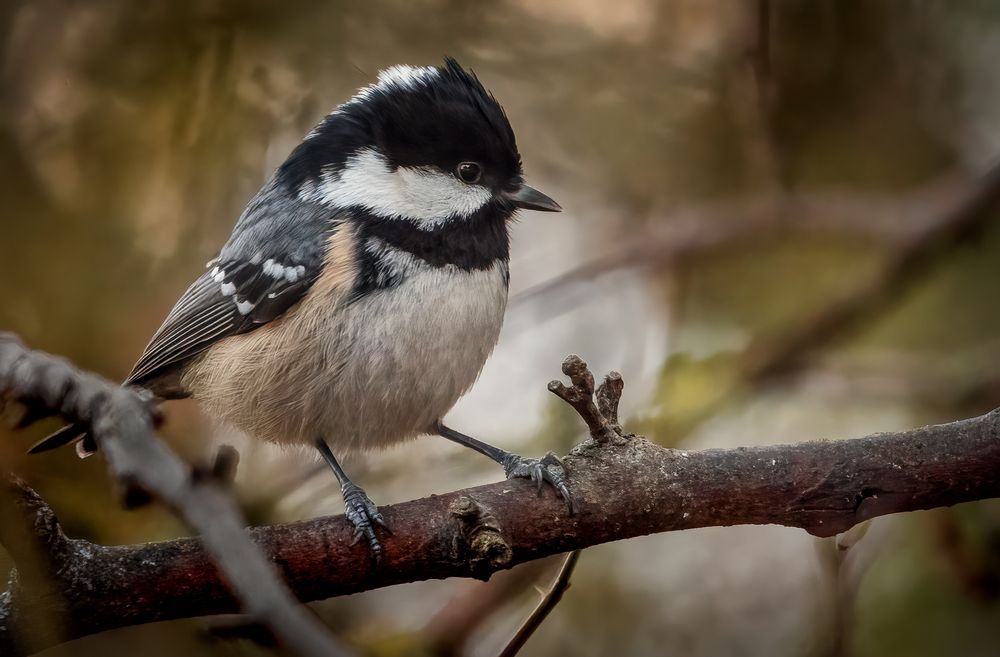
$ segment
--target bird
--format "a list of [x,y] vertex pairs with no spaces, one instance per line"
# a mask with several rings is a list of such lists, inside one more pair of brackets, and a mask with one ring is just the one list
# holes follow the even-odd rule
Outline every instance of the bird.
[[[501,465],[508,478],[530,478],[540,490],[549,483],[574,511],[565,469],[559,457],[525,458],[449,428],[442,418],[474,384],[498,340],[508,297],[511,224],[520,210],[561,211],[559,203],[525,183],[514,133],[503,107],[474,74],[450,57],[441,66],[392,66],[323,118],[304,138],[250,200],[221,249],[174,305],[122,384],[155,401],[193,397],[210,417],[265,442],[313,445],[337,477],[356,543],[364,538],[376,560],[384,552],[376,529],[390,531],[376,505],[339,463],[345,453],[379,449],[423,435],[438,435],[477,451]],[[29,449],[34,454],[74,442],[81,458],[98,447],[85,425],[67,425]]]

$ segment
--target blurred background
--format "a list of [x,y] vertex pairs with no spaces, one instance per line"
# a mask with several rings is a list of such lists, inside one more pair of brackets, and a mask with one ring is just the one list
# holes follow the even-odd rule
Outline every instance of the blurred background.
[[[581,423],[544,390],[567,352],[580,353],[597,372],[622,371],[629,428],[666,445],[696,448],[844,438],[976,415],[1000,404],[1000,208],[963,214],[962,207],[998,180],[985,178],[1000,156],[1000,5],[989,1],[882,0],[555,0],[346,2],[7,0],[0,7],[0,328],[114,379],[123,377],[170,306],[218,249],[247,200],[316,121],[390,64],[438,64],[447,53],[473,68],[504,104],[518,136],[528,179],[565,206],[561,215],[525,215],[513,230],[511,304],[502,338],[477,387],[452,413],[449,424],[526,456],[565,451],[583,437]],[[797,530],[775,527],[714,528],[665,534],[589,549],[583,554],[570,590],[522,655],[985,656],[1000,652],[1000,504],[986,502],[877,520],[850,551]],[[363,655],[492,655],[529,611],[558,564],[550,561],[519,567],[487,584],[457,580],[400,586],[314,605],[325,620]],[[238,494],[254,524],[343,512],[339,489],[311,454],[255,445],[207,422],[191,402],[169,404],[164,437],[189,460],[206,459],[222,441],[241,450]],[[100,457],[79,462],[69,450],[28,459],[23,450],[53,425],[0,435],[0,467],[19,473],[53,505],[69,535],[107,544],[170,539],[186,530],[161,510],[121,511]],[[469,451],[431,438],[348,462],[354,476],[381,505],[496,480],[500,469]],[[48,656],[270,655],[250,642],[215,639],[201,619],[109,632],[50,650]]]

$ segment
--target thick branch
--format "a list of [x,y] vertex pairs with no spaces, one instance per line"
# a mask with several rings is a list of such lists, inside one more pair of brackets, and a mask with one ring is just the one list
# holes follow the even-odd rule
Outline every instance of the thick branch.
[[[982,416],[953,423],[850,440],[748,448],[683,451],[662,448],[640,437],[606,433],[612,422],[591,424],[603,440],[582,443],[565,459],[578,511],[572,517],[552,490],[546,488],[539,499],[529,481],[507,481],[381,508],[394,535],[384,538],[384,566],[372,571],[364,544],[352,545],[352,528],[342,515],[254,529],[251,534],[301,600],[315,600],[407,582],[459,576],[485,578],[495,571],[550,555],[647,534],[696,527],[744,524],[777,524],[802,528],[818,536],[832,536],[872,517],[1000,496],[1000,409]],[[238,608],[199,541],[183,539],[156,544],[106,547],[70,539],[72,578],[65,599],[78,634],[167,619],[232,612]],[[614,408],[616,379],[598,407]],[[13,603],[0,604],[0,628]]]

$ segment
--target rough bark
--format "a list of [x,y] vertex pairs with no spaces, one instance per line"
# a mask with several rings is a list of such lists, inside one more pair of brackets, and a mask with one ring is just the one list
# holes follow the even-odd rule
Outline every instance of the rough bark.
[[[495,571],[550,555],[647,534],[698,527],[743,524],[776,524],[802,528],[816,536],[832,536],[872,517],[1000,496],[1000,410],[958,422],[848,440],[746,448],[693,451],[662,448],[644,438],[621,433],[615,415],[622,379],[611,374],[597,391],[584,363],[570,358],[564,366],[574,385],[551,384],[549,389],[573,404],[596,434],[565,458],[578,512],[570,517],[564,503],[546,486],[537,498],[534,486],[523,480],[505,481],[381,508],[393,535],[385,537],[383,564],[375,570],[364,544],[351,545],[352,528],[343,516],[251,529],[252,538],[277,567],[296,596],[306,602],[402,583],[449,577],[487,578]],[[240,608],[197,538],[142,545],[104,547],[63,537],[58,542],[60,604],[72,620],[71,636],[161,620],[233,612]],[[0,636],[5,621],[26,607],[48,605],[52,600],[30,599],[16,588],[0,601]]]

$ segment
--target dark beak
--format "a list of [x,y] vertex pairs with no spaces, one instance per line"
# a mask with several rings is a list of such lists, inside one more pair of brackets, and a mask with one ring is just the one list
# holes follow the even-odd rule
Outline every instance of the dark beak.
[[522,183],[520,187],[514,191],[510,192],[504,192],[503,195],[514,207],[523,209],[554,212],[558,212],[562,210],[561,206],[555,201],[546,195],[527,185]]

